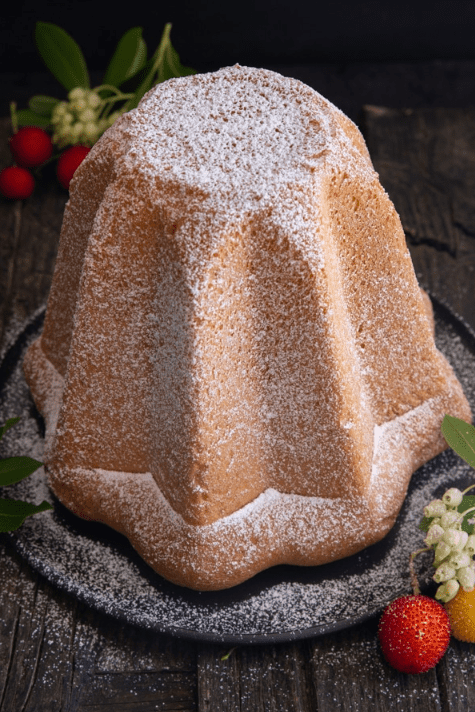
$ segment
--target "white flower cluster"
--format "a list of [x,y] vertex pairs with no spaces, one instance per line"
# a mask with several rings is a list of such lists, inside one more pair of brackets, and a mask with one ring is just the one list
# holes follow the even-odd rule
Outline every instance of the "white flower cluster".
[[122,112],[116,111],[101,119],[101,114],[107,100],[103,101],[96,90],[86,89],[77,86],[68,93],[68,101],[59,102],[54,108],[52,114],[53,133],[52,140],[59,148],[69,145],[80,145],[92,146],[106,129],[110,127]]
[[472,591],[475,586],[475,563],[472,558],[475,553],[475,535],[469,535],[461,528],[463,518],[471,509],[459,514],[458,507],[462,501],[464,493],[455,488],[451,488],[443,495],[442,499],[433,501],[423,509],[425,517],[432,519],[425,540],[426,545],[435,549],[434,565],[437,569],[432,579],[440,584],[435,595],[437,599],[443,602],[447,602],[454,598],[461,586],[466,591]]

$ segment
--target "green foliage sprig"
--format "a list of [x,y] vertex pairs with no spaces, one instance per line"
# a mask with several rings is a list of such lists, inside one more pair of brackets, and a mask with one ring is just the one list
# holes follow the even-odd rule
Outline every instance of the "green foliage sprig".
[[[456,596],[461,586],[465,591],[470,592],[475,588],[475,564],[473,560],[475,553],[475,495],[467,494],[475,485],[471,485],[462,491],[457,488],[451,488],[444,493],[441,499],[434,500],[424,508],[424,516],[420,524],[420,529],[428,534],[424,540],[427,547],[411,554],[411,560],[422,551],[434,550],[434,559],[433,566],[437,569],[432,579],[440,584],[435,595],[437,599],[447,603]],[[449,446],[471,466],[475,468],[475,427],[453,416],[445,415],[441,427],[442,433]]]
[[[78,88],[85,90],[85,96],[95,93],[100,99],[100,105],[92,104],[97,114],[94,118],[97,122],[102,121],[101,128],[102,133],[111,123],[108,119],[113,109],[113,118],[136,107],[146,92],[156,84],[171,78],[195,74],[195,70],[181,64],[179,57],[170,40],[171,23],[165,24],[159,44],[153,55],[147,60],[147,46],[142,37],[142,27],[135,27],[126,32],[119,41],[107,68],[101,84],[91,90],[89,73],[84,56],[78,44],[65,30],[51,23],[37,22],[35,30],[35,41],[39,52],[47,67],[68,93]],[[35,95],[29,100],[27,109],[17,111],[15,104],[11,104],[12,122],[18,126],[36,126],[46,129],[55,128],[54,114],[60,104],[67,104],[58,98],[42,95]]]
[[[475,468],[475,427],[462,420],[450,415],[445,415],[442,424],[441,429],[445,439],[449,446],[473,468]],[[475,495],[464,494],[462,500],[456,509],[461,514],[469,509],[473,518],[473,511],[475,507]],[[471,520],[468,514],[461,521],[461,529],[471,535],[475,533],[475,525]],[[427,532],[434,518],[425,516],[420,523],[420,530]]]
[[[34,505],[20,500],[6,499],[0,499],[0,532],[12,531],[18,529],[24,521],[26,517],[41,512],[54,509],[47,501],[43,501],[40,505]],[[0,460],[0,486],[5,486],[13,484],[20,481],[30,475],[40,467],[43,463],[26,456],[18,456]],[[6,432],[21,419],[17,417],[8,419],[4,425],[0,427],[0,440]]]

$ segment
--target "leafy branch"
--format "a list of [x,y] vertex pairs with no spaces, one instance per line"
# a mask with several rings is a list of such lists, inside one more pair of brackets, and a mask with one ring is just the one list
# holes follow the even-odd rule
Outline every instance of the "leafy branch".
[[[449,415],[445,415],[441,427],[442,433],[449,446],[473,468],[475,468],[475,427],[460,419]],[[469,495],[464,493],[463,499],[456,509],[461,514],[467,510],[467,514],[462,521],[461,529],[471,535],[475,533],[475,524],[473,521],[473,509],[475,506],[475,495]],[[424,516],[419,527],[422,531],[427,532],[435,517],[428,517]]]
[[[167,23],[164,27],[159,45],[151,58],[147,60],[147,46],[142,37],[142,27],[136,27],[128,30],[119,41],[107,68],[100,86],[94,89],[103,100],[112,97],[110,111],[113,102],[122,100],[120,112],[128,111],[136,107],[145,93],[156,84],[171,78],[195,74],[195,70],[181,64],[179,57],[170,40],[171,23]],[[77,87],[90,90],[90,80],[88,68],[82,50],[73,38],[64,30],[53,23],[37,22],[35,29],[35,40],[37,48],[45,64],[61,85],[69,92]],[[29,108],[15,112],[15,120],[19,126],[29,125],[46,128],[52,125],[52,115],[55,108],[60,102],[58,98],[41,95],[35,95],[28,101]],[[117,96],[119,86],[121,90]]]
[[[0,532],[12,531],[18,529],[24,521],[26,517],[41,512],[54,509],[47,501],[43,501],[40,505],[34,505],[21,500],[5,499],[0,499]],[[0,460],[0,486],[5,486],[13,484],[22,480],[30,475],[40,467],[43,463],[26,456],[18,456]],[[0,440],[9,429],[19,422],[20,418],[9,418],[4,425],[0,427]]]

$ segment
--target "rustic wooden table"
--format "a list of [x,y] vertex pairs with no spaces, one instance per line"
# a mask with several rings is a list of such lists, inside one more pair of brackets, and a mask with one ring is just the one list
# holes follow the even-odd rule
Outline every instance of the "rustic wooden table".
[[[0,535],[0,712],[83,712],[177,710],[225,712],[231,710],[303,712],[414,710],[428,712],[469,712],[475,710],[475,646],[452,640],[446,657],[432,670],[420,676],[400,674],[384,663],[376,642],[377,619],[337,633],[303,641],[274,645],[238,646],[223,660],[230,646],[189,642],[136,628],[94,611],[67,594],[54,588],[17,555],[6,535]],[[366,106],[361,124],[376,168],[401,217],[421,285],[446,301],[475,329],[475,109],[426,109],[400,110]],[[32,197],[22,203],[0,200],[0,337],[14,324],[20,324],[44,302],[51,280],[66,195],[51,176],[40,183]],[[7,118],[0,123],[0,169],[9,163],[7,140],[9,125]]]

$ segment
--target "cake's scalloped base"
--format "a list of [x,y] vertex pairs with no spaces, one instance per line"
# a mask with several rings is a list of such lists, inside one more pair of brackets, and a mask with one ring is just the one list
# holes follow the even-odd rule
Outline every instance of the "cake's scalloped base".
[[170,506],[150,473],[129,473],[73,467],[51,458],[63,380],[42,352],[40,338],[29,348],[24,365],[28,383],[34,383],[38,406],[45,416],[46,426],[45,460],[50,486],[61,502],[79,516],[104,523],[125,535],[143,559],[157,572],[174,583],[198,590],[219,590],[237,585],[264,569],[277,564],[318,565],[349,556],[382,539],[393,526],[414,470],[447,447],[439,428],[444,415],[448,410],[469,419],[470,413],[460,412],[461,388],[450,367],[441,354],[447,377],[447,391],[402,416],[375,428],[372,480],[365,497],[329,499],[282,493],[269,489],[237,511],[209,525],[197,526],[186,523]]

